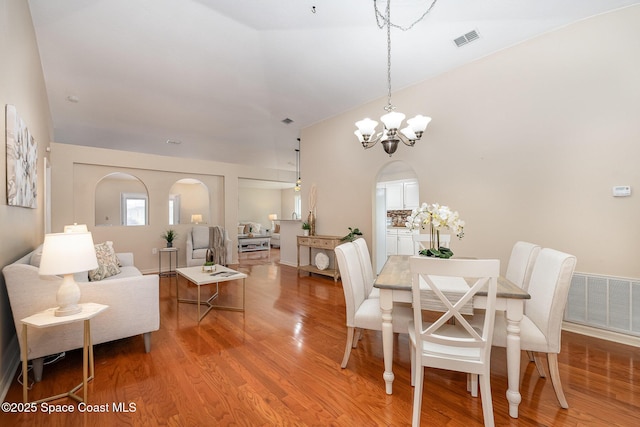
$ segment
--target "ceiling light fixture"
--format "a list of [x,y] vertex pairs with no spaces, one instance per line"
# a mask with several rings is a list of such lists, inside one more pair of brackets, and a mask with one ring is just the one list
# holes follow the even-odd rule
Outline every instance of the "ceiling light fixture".
[[409,30],[416,24],[424,19],[434,6],[437,0],[434,0],[422,16],[406,28],[392,23],[390,19],[390,4],[391,0],[387,0],[386,14],[382,16],[377,7],[377,0],[373,0],[377,24],[380,29],[387,26],[387,65],[388,101],[384,109],[388,113],[379,118],[383,123],[383,131],[376,134],[377,121],[367,118],[356,122],[357,129],[354,133],[365,149],[373,147],[379,141],[390,158],[397,149],[399,140],[408,146],[413,146],[421,137],[432,118],[419,115],[407,121],[408,126],[398,131],[406,116],[402,113],[394,111],[396,107],[391,104],[391,27],[399,28],[403,31]]
[[298,143],[298,147],[299,148],[295,149],[296,155],[296,175],[298,176],[294,189],[294,191],[299,192],[301,189],[301,182],[299,166],[300,154],[300,138],[297,138]]

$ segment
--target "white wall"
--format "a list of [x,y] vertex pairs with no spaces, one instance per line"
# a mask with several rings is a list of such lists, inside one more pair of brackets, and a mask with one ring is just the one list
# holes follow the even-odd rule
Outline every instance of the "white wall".
[[[370,245],[374,240],[372,224],[375,176],[391,160],[402,160],[417,172],[422,202],[446,204],[458,211],[467,224],[465,239],[451,243],[456,255],[501,258],[503,272],[514,241],[527,240],[577,255],[577,271],[640,278],[640,227],[637,220],[640,209],[640,169],[637,164],[640,157],[640,78],[640,45],[636,36],[640,15],[640,7],[632,7],[586,20],[505,50],[393,94],[393,103],[409,117],[421,112],[434,118],[423,138],[413,149],[401,145],[391,159],[377,146],[365,152],[353,136],[354,122],[364,117],[382,115],[386,99],[380,99],[305,129],[302,134],[301,165],[303,188],[303,214],[306,210],[309,184],[317,184],[317,233],[342,235],[350,225],[361,229]],[[613,185],[632,185],[633,196],[615,199],[610,193]]]

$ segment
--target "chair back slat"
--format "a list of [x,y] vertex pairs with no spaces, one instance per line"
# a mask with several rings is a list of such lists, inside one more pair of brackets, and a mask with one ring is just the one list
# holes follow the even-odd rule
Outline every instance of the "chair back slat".
[[[410,257],[410,263],[412,274],[412,289],[414,305],[414,320],[415,330],[419,348],[422,341],[434,344],[434,352],[440,351],[442,357],[474,358],[481,362],[489,357],[494,320],[496,292],[500,266],[499,260],[443,259],[424,257]],[[473,297],[481,290],[487,290],[487,299],[486,314],[482,330],[474,329],[465,315],[463,309],[473,303]],[[424,324],[422,320],[423,300],[432,296],[443,306],[442,313],[434,323]],[[477,350],[470,352],[450,352],[447,347],[467,348]],[[455,324],[450,323],[450,319],[455,319]]]

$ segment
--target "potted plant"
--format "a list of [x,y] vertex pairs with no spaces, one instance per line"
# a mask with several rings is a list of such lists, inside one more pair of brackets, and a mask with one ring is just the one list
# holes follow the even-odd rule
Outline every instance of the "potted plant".
[[358,236],[362,236],[362,232],[357,228],[353,228],[349,227],[348,228],[350,232],[345,236],[341,238],[341,241],[350,241],[348,242],[355,240]]
[[305,236],[309,236],[310,226],[311,225],[307,222],[303,222],[302,224],[303,234]]
[[166,248],[169,248],[173,246],[173,241],[177,238],[177,234],[174,229],[169,229],[162,234],[161,237],[166,240],[167,244]]

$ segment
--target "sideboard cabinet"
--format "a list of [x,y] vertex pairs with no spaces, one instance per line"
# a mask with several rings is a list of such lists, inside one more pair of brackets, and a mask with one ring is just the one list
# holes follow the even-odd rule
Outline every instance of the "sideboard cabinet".
[[[314,236],[297,236],[297,264],[298,274],[302,271],[312,273],[333,277],[335,283],[340,276],[335,257],[335,247],[342,243],[340,236],[316,235]],[[326,253],[330,260],[329,268],[321,270],[314,263],[314,259],[312,256],[312,249],[322,250]],[[309,260],[309,265],[300,265],[300,248],[308,250]]]

